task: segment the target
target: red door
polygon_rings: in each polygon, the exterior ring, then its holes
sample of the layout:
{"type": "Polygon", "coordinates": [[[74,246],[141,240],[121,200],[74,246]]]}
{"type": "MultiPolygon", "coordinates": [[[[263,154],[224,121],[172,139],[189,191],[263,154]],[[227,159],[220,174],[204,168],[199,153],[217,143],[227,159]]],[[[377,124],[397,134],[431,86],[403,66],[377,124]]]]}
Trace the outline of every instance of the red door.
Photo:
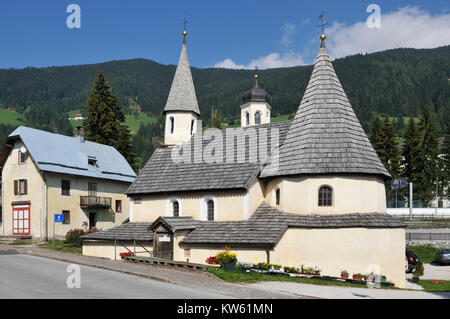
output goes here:
{"type": "Polygon", "coordinates": [[[30,235],[30,206],[22,206],[18,207],[16,206],[14,207],[13,208],[13,235],[30,235]]]}

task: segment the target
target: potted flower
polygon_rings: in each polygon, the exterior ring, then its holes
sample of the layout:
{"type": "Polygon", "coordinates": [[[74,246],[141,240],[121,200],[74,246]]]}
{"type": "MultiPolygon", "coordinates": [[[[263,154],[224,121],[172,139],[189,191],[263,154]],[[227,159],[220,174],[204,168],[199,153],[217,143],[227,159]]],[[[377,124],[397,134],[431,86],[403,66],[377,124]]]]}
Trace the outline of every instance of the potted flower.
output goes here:
{"type": "Polygon", "coordinates": [[[123,252],[119,254],[121,258],[122,259],[126,259],[126,257],[134,257],[135,255],[135,254],[129,251],[130,252],[123,252]]]}
{"type": "Polygon", "coordinates": [[[321,268],[320,270],[317,266],[312,270],[312,274],[318,276],[320,276],[321,272],[321,268]]]}
{"type": "Polygon", "coordinates": [[[342,270],[341,273],[341,278],[343,278],[348,279],[349,275],[349,274],[346,270],[342,270]]]}
{"type": "Polygon", "coordinates": [[[424,269],[423,262],[421,261],[419,261],[416,266],[412,273],[413,274],[412,281],[414,283],[418,283],[420,277],[424,275],[424,269]]]}
{"type": "Polygon", "coordinates": [[[230,271],[234,271],[236,268],[237,259],[237,255],[235,253],[231,252],[230,251],[230,247],[225,247],[223,251],[218,253],[217,253],[216,257],[217,261],[225,270],[230,271]]]}
{"type": "Polygon", "coordinates": [[[363,280],[363,275],[360,273],[356,273],[358,274],[353,274],[353,279],[358,280],[363,280]]]}
{"type": "Polygon", "coordinates": [[[219,264],[216,257],[215,256],[211,256],[207,258],[206,261],[207,264],[216,265],[218,265],[219,264]]]}
{"type": "Polygon", "coordinates": [[[278,264],[274,264],[276,265],[273,265],[273,269],[276,270],[280,270],[282,266],[278,264]]]}

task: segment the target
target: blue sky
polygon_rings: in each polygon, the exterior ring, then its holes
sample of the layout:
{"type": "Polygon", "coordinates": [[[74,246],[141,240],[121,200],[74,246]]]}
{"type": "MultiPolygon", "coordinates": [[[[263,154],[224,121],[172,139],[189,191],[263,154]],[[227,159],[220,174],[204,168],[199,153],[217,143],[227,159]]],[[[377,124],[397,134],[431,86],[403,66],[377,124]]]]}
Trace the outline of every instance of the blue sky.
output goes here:
{"type": "Polygon", "coordinates": [[[447,0],[419,1],[343,1],[257,0],[226,1],[202,0],[189,1],[117,0],[32,0],[3,1],[0,5],[0,68],[42,67],[46,66],[86,64],[122,59],[145,58],[165,64],[173,64],[177,62],[181,46],[184,12],[187,11],[188,48],[191,65],[198,67],[224,66],[229,67],[253,67],[258,64],[262,68],[308,64],[312,63],[319,45],[320,23],[318,17],[323,9],[328,24],[327,37],[330,54],[335,57],[362,52],[372,52],[401,46],[410,47],[433,47],[450,44],[450,5],[447,0]],[[370,3],[377,3],[381,9],[381,30],[368,29],[365,22],[369,14],[365,10],[370,3]],[[66,26],[67,6],[73,3],[81,7],[81,29],[70,29],[66,26]]]}

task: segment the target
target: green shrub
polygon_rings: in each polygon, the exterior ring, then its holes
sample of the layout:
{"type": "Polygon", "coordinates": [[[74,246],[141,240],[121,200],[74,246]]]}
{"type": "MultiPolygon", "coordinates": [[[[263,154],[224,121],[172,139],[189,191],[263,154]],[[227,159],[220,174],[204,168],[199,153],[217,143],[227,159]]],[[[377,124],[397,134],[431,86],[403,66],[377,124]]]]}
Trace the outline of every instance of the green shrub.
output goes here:
{"type": "Polygon", "coordinates": [[[418,278],[424,275],[424,269],[423,262],[421,261],[419,261],[416,266],[414,270],[413,271],[413,277],[418,278]]]}
{"type": "Polygon", "coordinates": [[[65,243],[70,244],[77,247],[81,247],[82,245],[82,240],[81,236],[86,235],[90,233],[96,232],[97,230],[96,228],[92,228],[86,231],[82,229],[73,229],[68,231],[66,235],[65,243]]]}

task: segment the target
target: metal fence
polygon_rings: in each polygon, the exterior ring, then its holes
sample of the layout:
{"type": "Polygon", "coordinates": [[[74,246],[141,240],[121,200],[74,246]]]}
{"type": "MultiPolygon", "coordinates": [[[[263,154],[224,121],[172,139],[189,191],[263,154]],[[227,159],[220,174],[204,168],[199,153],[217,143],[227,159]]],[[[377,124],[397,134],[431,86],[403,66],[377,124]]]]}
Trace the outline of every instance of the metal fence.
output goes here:
{"type": "Polygon", "coordinates": [[[450,243],[450,233],[448,232],[441,232],[443,233],[435,232],[407,232],[406,235],[406,241],[449,241],[450,243]]]}

